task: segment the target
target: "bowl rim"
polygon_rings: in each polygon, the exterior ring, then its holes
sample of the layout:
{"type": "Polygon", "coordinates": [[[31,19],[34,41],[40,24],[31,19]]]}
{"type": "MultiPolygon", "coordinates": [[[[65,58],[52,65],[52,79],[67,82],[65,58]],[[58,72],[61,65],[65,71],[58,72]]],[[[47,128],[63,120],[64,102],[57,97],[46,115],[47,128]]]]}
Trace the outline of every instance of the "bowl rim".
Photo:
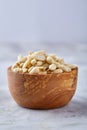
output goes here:
{"type": "Polygon", "coordinates": [[[72,68],[70,72],[65,72],[59,73],[55,73],[43,74],[33,74],[25,73],[13,72],[11,69],[12,66],[9,66],[7,69],[8,72],[11,72],[15,74],[24,75],[35,76],[39,75],[37,76],[43,76],[52,75],[56,75],[69,74],[73,71],[76,70],[78,74],[78,67],[76,66],[77,67],[73,69],[72,68]]]}

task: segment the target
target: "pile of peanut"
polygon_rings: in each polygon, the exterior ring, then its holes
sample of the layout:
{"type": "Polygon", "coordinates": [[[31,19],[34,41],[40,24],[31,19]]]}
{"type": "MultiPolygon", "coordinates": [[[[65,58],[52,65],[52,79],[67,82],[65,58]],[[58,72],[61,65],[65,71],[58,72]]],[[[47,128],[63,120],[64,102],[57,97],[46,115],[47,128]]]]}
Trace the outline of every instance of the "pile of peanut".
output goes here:
{"type": "Polygon", "coordinates": [[[50,55],[46,54],[46,53],[43,49],[42,51],[33,52],[29,52],[29,53],[27,56],[23,56],[19,55],[18,58],[17,62],[11,67],[11,70],[14,72],[24,73],[35,74],[43,74],[58,73],[69,72],[73,69],[77,67],[76,66],[71,64],[66,64],[63,59],[62,59],[58,57],[54,54],[48,54],[50,55]]]}

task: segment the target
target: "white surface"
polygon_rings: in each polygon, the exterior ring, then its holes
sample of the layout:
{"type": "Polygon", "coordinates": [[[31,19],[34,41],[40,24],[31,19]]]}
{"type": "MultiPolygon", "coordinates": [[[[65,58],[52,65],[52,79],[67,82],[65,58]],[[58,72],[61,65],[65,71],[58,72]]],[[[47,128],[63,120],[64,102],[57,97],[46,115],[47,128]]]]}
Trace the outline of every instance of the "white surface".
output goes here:
{"type": "Polygon", "coordinates": [[[10,41],[19,42],[23,41],[24,42],[83,42],[87,42],[87,0],[0,0],[0,41],[8,42],[10,41]]]}
{"type": "Polygon", "coordinates": [[[5,43],[1,44],[0,42],[0,130],[26,130],[24,129],[33,130],[86,130],[87,128],[87,60],[85,60],[87,56],[87,44],[59,44],[34,44],[30,45],[25,43],[26,44],[15,44],[5,43]],[[36,50],[39,49],[47,49],[47,51],[51,53],[55,53],[61,57],[64,57],[65,61],[69,62],[70,63],[74,63],[78,65],[79,67],[79,75],[77,89],[76,93],[71,102],[66,106],[62,108],[49,110],[34,110],[23,108],[17,105],[10,95],[8,88],[7,81],[7,77],[6,70],[8,66],[14,63],[19,53],[26,54],[25,52],[29,50],[36,50]]]}

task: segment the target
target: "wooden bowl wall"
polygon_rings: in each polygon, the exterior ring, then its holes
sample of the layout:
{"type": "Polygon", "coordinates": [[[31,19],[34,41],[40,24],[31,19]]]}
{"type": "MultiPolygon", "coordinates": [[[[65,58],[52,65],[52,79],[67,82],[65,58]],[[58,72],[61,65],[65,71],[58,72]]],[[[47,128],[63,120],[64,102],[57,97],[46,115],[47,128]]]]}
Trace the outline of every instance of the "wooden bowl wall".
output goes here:
{"type": "Polygon", "coordinates": [[[11,67],[9,67],[7,72],[8,74],[8,84],[10,92],[15,101],[21,106],[29,108],[38,109],[48,109],[61,107],[66,105],[72,98],[75,92],[77,83],[78,68],[73,69],[71,72],[66,72],[59,74],[51,74],[41,75],[37,74],[33,75],[30,75],[26,73],[22,74],[13,72],[11,71],[11,67]]]}

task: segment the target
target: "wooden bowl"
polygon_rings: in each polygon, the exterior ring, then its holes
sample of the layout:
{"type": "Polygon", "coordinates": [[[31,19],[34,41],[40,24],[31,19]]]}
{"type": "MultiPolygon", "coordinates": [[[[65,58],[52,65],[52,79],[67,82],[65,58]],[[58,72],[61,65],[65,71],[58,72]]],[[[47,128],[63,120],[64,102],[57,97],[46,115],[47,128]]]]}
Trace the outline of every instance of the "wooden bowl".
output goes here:
{"type": "Polygon", "coordinates": [[[71,72],[66,72],[59,74],[52,74],[40,75],[38,74],[30,75],[27,73],[22,74],[13,72],[11,71],[11,67],[9,67],[8,70],[8,84],[10,91],[11,94],[14,99],[19,105],[27,108],[38,109],[47,109],[56,108],[64,106],[70,101],[74,94],[76,89],[77,82],[78,68],[73,69],[71,72]]]}

